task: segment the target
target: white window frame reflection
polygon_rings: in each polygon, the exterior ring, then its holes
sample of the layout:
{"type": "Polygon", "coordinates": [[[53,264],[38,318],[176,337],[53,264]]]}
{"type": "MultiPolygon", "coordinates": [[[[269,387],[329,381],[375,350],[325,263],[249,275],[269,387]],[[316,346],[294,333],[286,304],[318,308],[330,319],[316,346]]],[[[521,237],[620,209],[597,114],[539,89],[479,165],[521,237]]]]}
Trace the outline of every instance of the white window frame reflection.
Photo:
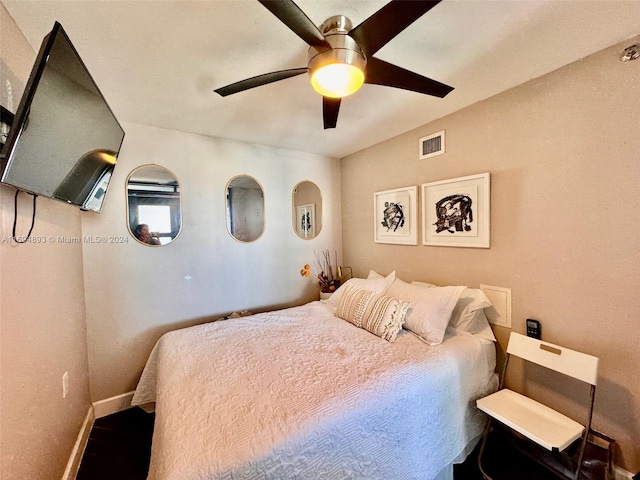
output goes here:
{"type": "Polygon", "coordinates": [[[159,238],[161,245],[164,245],[171,242],[171,238],[162,236],[159,234],[167,234],[171,233],[171,214],[169,206],[161,205],[140,205],[138,208],[138,217],[141,224],[147,224],[152,236],[155,236],[159,238]]]}

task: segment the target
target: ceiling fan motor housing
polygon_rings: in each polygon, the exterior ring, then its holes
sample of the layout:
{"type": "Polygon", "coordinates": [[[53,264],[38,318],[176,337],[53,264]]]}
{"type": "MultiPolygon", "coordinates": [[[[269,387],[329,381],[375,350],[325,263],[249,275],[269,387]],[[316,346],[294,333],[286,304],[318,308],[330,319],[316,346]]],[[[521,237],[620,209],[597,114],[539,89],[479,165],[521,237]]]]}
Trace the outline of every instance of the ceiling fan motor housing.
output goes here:
{"type": "Polygon", "coordinates": [[[338,63],[352,65],[364,72],[367,62],[364,54],[362,50],[355,40],[347,34],[352,29],[352,22],[345,16],[339,15],[328,18],[320,27],[320,29],[330,47],[309,47],[308,54],[309,59],[308,66],[309,75],[312,76],[315,71],[327,65],[338,63]]]}
{"type": "Polygon", "coordinates": [[[343,15],[337,15],[328,18],[320,25],[319,29],[322,34],[326,36],[328,34],[336,32],[344,33],[348,33],[353,27],[351,20],[347,17],[343,15]]]}

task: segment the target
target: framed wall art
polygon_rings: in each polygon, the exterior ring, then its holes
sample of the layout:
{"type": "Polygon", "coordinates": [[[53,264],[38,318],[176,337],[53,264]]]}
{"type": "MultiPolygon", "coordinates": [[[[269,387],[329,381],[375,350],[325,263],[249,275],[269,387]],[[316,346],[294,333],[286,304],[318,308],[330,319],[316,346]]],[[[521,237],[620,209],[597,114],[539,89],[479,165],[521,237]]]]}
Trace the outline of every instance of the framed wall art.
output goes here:
{"type": "Polygon", "coordinates": [[[301,205],[296,207],[296,233],[302,238],[315,238],[315,204],[311,203],[312,204],[301,205]]]}
{"type": "Polygon", "coordinates": [[[417,245],[417,186],[401,188],[374,193],[374,214],[375,218],[374,233],[374,242],[379,243],[417,245]]]}
{"type": "Polygon", "coordinates": [[[13,123],[14,118],[14,114],[4,107],[0,105],[0,149],[3,147],[7,140],[10,129],[13,123]]]}
{"type": "Polygon", "coordinates": [[[422,235],[424,245],[490,248],[490,173],[478,174],[446,180],[422,184],[422,235]]]}

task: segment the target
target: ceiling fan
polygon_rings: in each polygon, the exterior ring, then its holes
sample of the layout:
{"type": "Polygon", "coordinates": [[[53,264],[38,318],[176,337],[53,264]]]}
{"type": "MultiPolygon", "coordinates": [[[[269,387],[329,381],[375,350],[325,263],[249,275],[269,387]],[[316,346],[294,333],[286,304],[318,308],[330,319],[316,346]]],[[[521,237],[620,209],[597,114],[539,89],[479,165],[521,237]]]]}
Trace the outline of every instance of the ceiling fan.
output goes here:
{"type": "Polygon", "coordinates": [[[365,83],[394,87],[443,98],[452,91],[452,87],[376,58],[372,56],[392,39],[442,0],[427,1],[421,0],[393,0],[354,28],[348,17],[340,15],[330,17],[317,27],[292,0],[257,0],[310,46],[308,52],[309,61],[306,67],[277,71],[250,78],[213,90],[223,97],[309,72],[313,88],[323,96],[323,109],[324,129],[335,128],[342,98],[355,92],[365,83]]]}

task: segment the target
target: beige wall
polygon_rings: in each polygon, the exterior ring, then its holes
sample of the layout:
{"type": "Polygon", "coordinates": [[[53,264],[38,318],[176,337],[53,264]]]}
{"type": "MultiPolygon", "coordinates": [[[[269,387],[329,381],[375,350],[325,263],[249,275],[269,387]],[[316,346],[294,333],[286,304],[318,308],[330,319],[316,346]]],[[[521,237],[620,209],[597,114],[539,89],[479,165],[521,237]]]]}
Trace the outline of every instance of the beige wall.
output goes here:
{"type": "Polygon", "coordinates": [[[101,215],[83,216],[83,234],[89,236],[125,237],[129,242],[118,244],[84,244],[85,275],[91,395],[93,402],[133,390],[152,347],[161,334],[169,330],[214,319],[232,312],[246,310],[257,311],[298,304],[318,297],[317,286],[299,276],[300,268],[322,249],[341,250],[339,160],[330,158],[125,123],[126,136],[101,215]],[[126,176],[135,168],[145,163],[156,163],[173,171],[181,184],[183,223],[182,232],[172,244],[157,248],[144,246],[130,238],[127,229],[125,187],[126,176]],[[239,173],[255,177],[264,190],[266,228],[263,235],[253,243],[239,243],[228,234],[225,219],[225,189],[228,181],[239,173]],[[321,234],[313,240],[302,240],[293,232],[291,212],[292,192],[296,184],[303,180],[312,180],[322,191],[324,220],[321,234]]]}
{"type": "MultiPolygon", "coordinates": [[[[601,370],[595,408],[595,427],[619,441],[618,461],[630,471],[640,470],[640,337],[638,292],[640,288],[640,223],[636,218],[640,197],[640,108],[640,61],[622,64],[617,54],[634,40],[611,48],[439,120],[348,157],[342,160],[343,240],[345,261],[362,277],[371,267],[385,274],[394,269],[401,278],[427,280],[439,284],[494,285],[512,288],[513,331],[523,332],[526,317],[542,321],[543,339],[588,352],[601,358],[601,370]],[[379,191],[484,172],[491,172],[491,249],[373,244],[373,193],[379,191]],[[445,128],[447,154],[427,160],[418,160],[418,139],[445,128]]],[[[571,414],[582,415],[581,405],[575,405],[572,392],[554,392],[560,382],[548,380],[548,375],[535,374],[533,389],[571,414]]],[[[503,346],[509,331],[495,328],[503,346]]]]}
{"type": "MultiPolygon", "coordinates": [[[[46,242],[17,245],[10,242],[14,212],[14,188],[0,185],[0,215],[1,227],[0,258],[0,477],[4,480],[31,480],[61,478],[78,433],[90,406],[85,318],[82,251],[81,245],[57,243],[58,237],[79,237],[81,233],[81,214],[79,210],[63,203],[38,197],[36,220],[31,239],[46,242]],[[69,372],[69,395],[62,399],[62,375],[69,372]]],[[[7,79],[12,83],[14,111],[17,107],[36,55],[2,5],[0,5],[0,98],[2,105],[9,105],[6,84],[7,79]]],[[[17,222],[17,235],[26,235],[31,223],[31,196],[21,194],[17,222]]]]}

